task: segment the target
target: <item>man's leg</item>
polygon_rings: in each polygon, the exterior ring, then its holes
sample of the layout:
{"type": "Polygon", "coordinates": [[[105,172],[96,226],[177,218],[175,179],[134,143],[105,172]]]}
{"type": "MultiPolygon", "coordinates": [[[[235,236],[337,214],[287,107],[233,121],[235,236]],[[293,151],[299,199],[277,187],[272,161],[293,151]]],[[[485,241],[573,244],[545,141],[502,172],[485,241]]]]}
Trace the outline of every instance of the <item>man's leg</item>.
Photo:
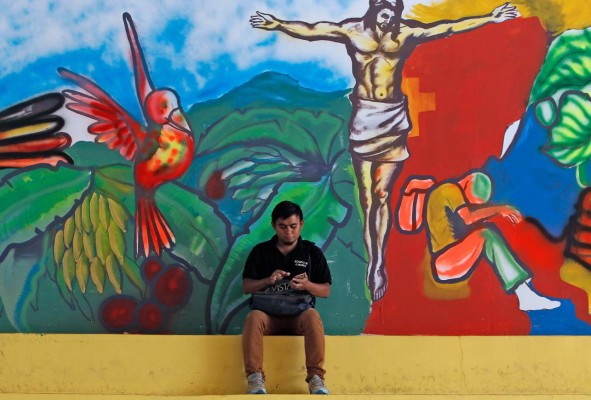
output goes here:
{"type": "Polygon", "coordinates": [[[385,254],[387,241],[391,226],[391,196],[392,188],[397,178],[401,173],[404,162],[379,163],[366,161],[354,156],[353,162],[359,189],[359,197],[364,219],[364,225],[363,229],[364,241],[368,255],[368,268],[366,278],[373,302],[381,299],[385,293],[387,286],[387,276],[385,266],[385,254]]]}
{"type": "Polygon", "coordinates": [[[457,242],[436,257],[432,258],[435,272],[435,278],[439,281],[456,281],[465,278],[474,267],[480,258],[484,248],[485,242],[483,235],[477,230],[470,233],[462,240],[457,242]]]}
{"type": "Polygon", "coordinates": [[[531,277],[531,274],[517,261],[508,245],[499,233],[494,230],[488,229],[481,229],[480,233],[485,240],[485,257],[493,267],[496,273],[503,285],[503,289],[508,292],[512,291],[519,285],[531,277]]]}
{"type": "Polygon", "coordinates": [[[374,276],[374,280],[373,301],[381,299],[385,293],[387,286],[387,277],[385,261],[385,257],[387,242],[392,224],[392,209],[391,200],[392,189],[395,182],[402,170],[404,162],[392,162],[390,163],[376,163],[375,167],[373,192],[374,199],[373,203],[376,208],[375,217],[375,226],[376,256],[374,266],[369,272],[370,276],[374,276]]]}
{"type": "Polygon", "coordinates": [[[483,228],[471,232],[468,236],[439,255],[434,262],[436,272],[440,281],[461,279],[466,276],[476,263],[482,253],[494,270],[503,285],[503,289],[507,292],[514,291],[518,298],[520,309],[526,311],[557,308],[560,303],[538,295],[528,286],[527,282],[531,276],[515,257],[502,236],[493,229],[483,228]]]}
{"type": "Polygon", "coordinates": [[[325,339],[323,325],[321,318],[317,310],[312,308],[305,311],[293,319],[292,324],[292,329],[295,334],[304,336],[307,376],[306,381],[309,381],[314,375],[318,375],[323,380],[326,372],[323,368],[325,357],[325,339]]]}
{"type": "Polygon", "coordinates": [[[531,278],[531,274],[525,270],[517,260],[502,236],[494,230],[490,229],[483,229],[482,234],[485,239],[485,257],[495,269],[497,274],[503,283],[504,290],[508,292],[514,291],[518,299],[520,311],[532,311],[557,308],[562,304],[558,301],[554,301],[540,295],[533,291],[529,284],[531,278]]]}
{"type": "Polygon", "coordinates": [[[482,253],[493,268],[503,285],[505,291],[509,292],[528,279],[530,275],[515,258],[503,238],[494,230],[487,228],[481,228],[471,232],[462,240],[458,242],[437,257],[434,262],[438,278],[443,281],[460,279],[467,275],[482,253]]]}
{"type": "Polygon", "coordinates": [[[277,328],[272,317],[258,310],[252,310],[247,316],[244,323],[242,337],[242,346],[244,362],[245,372],[247,376],[255,372],[261,372],[264,378],[263,365],[263,339],[264,335],[272,334],[277,328]]]}
{"type": "MultiPolygon", "coordinates": [[[[368,257],[368,271],[374,262],[374,256],[375,248],[370,227],[370,218],[373,218],[371,212],[373,203],[372,192],[372,176],[371,169],[372,163],[363,160],[353,155],[352,160],[358,186],[358,196],[363,218],[363,238],[368,257]]],[[[367,271],[367,285],[370,286],[369,281],[369,274],[367,271]]],[[[370,287],[370,292],[373,292],[370,287]]]]}

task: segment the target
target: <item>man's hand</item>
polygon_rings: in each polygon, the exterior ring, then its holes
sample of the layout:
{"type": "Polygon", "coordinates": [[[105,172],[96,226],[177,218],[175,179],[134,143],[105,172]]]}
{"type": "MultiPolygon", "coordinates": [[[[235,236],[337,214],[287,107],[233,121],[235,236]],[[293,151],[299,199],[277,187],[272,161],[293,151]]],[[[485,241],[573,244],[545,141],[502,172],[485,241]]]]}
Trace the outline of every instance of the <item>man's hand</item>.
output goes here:
{"type": "Polygon", "coordinates": [[[521,222],[523,219],[522,215],[517,210],[512,207],[508,206],[502,206],[500,211],[497,213],[500,215],[504,218],[508,220],[514,225],[521,222]]]}
{"type": "Polygon", "coordinates": [[[306,287],[309,281],[306,273],[303,273],[296,276],[291,280],[290,284],[293,289],[298,290],[307,290],[306,287]]]}
{"type": "Polygon", "coordinates": [[[252,27],[261,29],[270,30],[274,30],[279,26],[279,22],[273,15],[269,14],[265,14],[258,11],[255,13],[257,14],[250,17],[250,22],[252,27]]]}
{"type": "Polygon", "coordinates": [[[290,275],[290,273],[282,270],[275,270],[270,276],[268,279],[268,284],[269,286],[274,284],[285,277],[290,275]]]}
{"type": "Polygon", "coordinates": [[[516,7],[509,3],[506,3],[494,9],[491,14],[494,22],[498,23],[513,19],[520,15],[516,7]]]}

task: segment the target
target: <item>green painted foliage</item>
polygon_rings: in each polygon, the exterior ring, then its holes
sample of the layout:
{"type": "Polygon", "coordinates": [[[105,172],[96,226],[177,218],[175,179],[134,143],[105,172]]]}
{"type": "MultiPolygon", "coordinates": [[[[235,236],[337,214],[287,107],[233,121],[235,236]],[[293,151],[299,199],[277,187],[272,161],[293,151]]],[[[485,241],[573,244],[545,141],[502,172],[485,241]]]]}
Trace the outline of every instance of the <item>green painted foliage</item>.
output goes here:
{"type": "Polygon", "coordinates": [[[532,90],[530,98],[530,104],[534,103],[568,90],[579,90],[583,91],[591,82],[591,27],[584,30],[574,30],[568,31],[559,36],[552,44],[549,49],[543,65],[537,77],[532,90]]]}
{"type": "Polygon", "coordinates": [[[31,331],[31,327],[28,323],[27,316],[39,308],[37,291],[29,289],[37,287],[45,272],[43,265],[43,258],[36,257],[36,245],[40,244],[34,242],[26,246],[12,249],[8,253],[0,271],[0,298],[2,298],[4,307],[4,312],[11,325],[20,332],[27,332],[31,331]]]}
{"type": "Polygon", "coordinates": [[[577,92],[568,94],[563,97],[559,115],[555,125],[551,128],[550,141],[546,146],[545,151],[560,163],[567,166],[577,165],[588,160],[591,156],[591,100],[588,95],[577,92]]]}
{"type": "Polygon", "coordinates": [[[135,199],[133,173],[132,167],[127,165],[111,165],[96,169],[95,178],[95,190],[99,191],[123,203],[132,215],[135,207],[135,199]]]}
{"type": "MultiPolygon", "coordinates": [[[[303,237],[316,243],[327,254],[335,283],[329,300],[319,299],[318,307],[326,318],[327,333],[356,334],[362,331],[370,304],[365,295],[365,262],[359,215],[354,211],[357,197],[350,157],[347,151],[347,127],[350,105],[344,92],[325,94],[302,88],[287,78],[269,74],[214,101],[195,107],[190,118],[198,139],[194,160],[188,172],[176,182],[166,184],[156,190],[156,201],[176,237],[175,245],[160,256],[164,264],[181,263],[192,270],[193,290],[189,304],[175,314],[170,326],[170,333],[240,333],[247,300],[241,289],[244,261],[254,245],[271,237],[270,214],[276,202],[287,199],[300,203],[306,216],[303,237]]],[[[78,167],[40,168],[0,173],[0,219],[0,254],[2,278],[0,293],[11,327],[23,332],[104,332],[97,318],[97,310],[105,299],[119,292],[141,298],[150,292],[134,253],[135,188],[132,165],[101,144],[78,143],[68,150],[78,167]]]]}
{"type": "Polygon", "coordinates": [[[91,183],[91,172],[87,170],[81,170],[71,167],[62,166],[58,168],[48,168],[44,167],[23,171],[15,175],[10,175],[0,182],[0,203],[2,207],[0,214],[0,260],[4,257],[6,249],[13,244],[23,243],[30,240],[48,228],[56,219],[64,217],[80,199],[91,183]]]}
{"type": "Polygon", "coordinates": [[[195,164],[199,166],[198,189],[204,198],[212,197],[209,187],[213,180],[218,180],[217,184],[223,186],[223,196],[225,201],[220,202],[220,207],[233,225],[233,232],[237,233],[241,231],[243,219],[258,216],[281,185],[286,182],[317,182],[330,173],[332,160],[342,147],[342,143],[338,139],[343,132],[345,125],[343,119],[330,113],[324,112],[315,113],[304,110],[287,111],[279,108],[266,108],[232,112],[210,128],[198,148],[195,164]]]}
{"type": "Polygon", "coordinates": [[[204,279],[211,280],[227,247],[228,243],[225,223],[220,219],[211,206],[205,203],[193,192],[187,190],[176,184],[172,183],[163,186],[157,191],[156,198],[159,206],[175,235],[176,242],[172,250],[175,256],[180,257],[197,270],[204,279]]]}
{"type": "Polygon", "coordinates": [[[537,120],[549,129],[549,140],[543,150],[559,163],[567,167],[576,167],[577,181],[581,187],[590,186],[591,129],[591,27],[583,30],[575,30],[567,31],[556,39],[550,47],[543,66],[535,81],[530,98],[530,103],[534,105],[537,120]]]}
{"type": "Polygon", "coordinates": [[[196,156],[189,170],[181,180],[187,185],[195,184],[200,197],[213,206],[230,227],[228,252],[220,264],[205,300],[208,313],[205,325],[208,333],[240,333],[243,319],[247,310],[247,297],[242,292],[242,273],[245,260],[254,245],[271,237],[274,233],[270,225],[270,213],[277,202],[288,199],[301,203],[305,214],[304,238],[316,242],[329,258],[329,265],[337,266],[332,275],[335,280],[329,299],[319,299],[318,307],[326,318],[325,327],[330,334],[356,334],[361,333],[370,307],[365,291],[365,262],[360,218],[354,211],[357,197],[354,175],[349,154],[347,121],[352,110],[345,92],[321,93],[301,87],[294,81],[278,74],[263,74],[247,84],[214,101],[202,104],[191,109],[189,116],[193,128],[203,132],[196,148],[196,156]]]}
{"type": "Polygon", "coordinates": [[[337,198],[333,192],[331,179],[327,178],[320,182],[314,183],[285,184],[281,189],[281,198],[276,199],[266,209],[264,214],[252,225],[248,234],[240,236],[234,244],[216,280],[211,301],[211,321],[213,333],[235,332],[240,330],[241,321],[231,320],[238,308],[245,305],[247,298],[242,292],[242,273],[245,261],[251,249],[258,243],[269,239],[274,233],[270,225],[271,212],[276,203],[285,198],[291,199],[302,207],[305,217],[305,225],[302,235],[305,239],[315,242],[317,246],[323,247],[342,223],[350,217],[351,209],[337,198]]]}

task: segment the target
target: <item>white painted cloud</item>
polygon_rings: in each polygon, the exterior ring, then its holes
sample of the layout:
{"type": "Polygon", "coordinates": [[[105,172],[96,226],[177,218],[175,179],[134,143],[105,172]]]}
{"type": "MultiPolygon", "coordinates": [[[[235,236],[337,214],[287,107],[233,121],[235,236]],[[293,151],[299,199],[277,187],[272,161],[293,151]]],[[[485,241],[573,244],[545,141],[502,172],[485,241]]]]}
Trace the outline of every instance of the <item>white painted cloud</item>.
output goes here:
{"type": "MultiPolygon", "coordinates": [[[[19,71],[25,66],[38,58],[60,54],[79,49],[104,49],[102,56],[104,62],[111,63],[127,55],[128,49],[121,16],[124,11],[130,12],[136,24],[149,64],[156,58],[166,59],[174,69],[194,68],[201,63],[209,63],[215,71],[217,59],[225,55],[240,69],[248,69],[268,60],[291,62],[318,63],[321,67],[333,70],[337,78],[350,77],[350,62],[341,45],[328,43],[311,43],[295,40],[282,35],[268,45],[276,34],[251,28],[248,18],[258,10],[270,13],[285,19],[295,19],[313,22],[320,20],[340,21],[346,18],[363,15],[367,8],[367,0],[256,0],[252,1],[236,0],[59,0],[19,0],[4,3],[0,19],[0,58],[6,61],[0,64],[0,76],[19,71]],[[189,20],[187,31],[178,33],[185,36],[184,46],[178,49],[170,43],[163,31],[170,20],[189,20]]],[[[206,82],[196,69],[195,84],[206,82]]],[[[407,12],[419,0],[405,1],[407,12]]]]}
{"type": "MultiPolygon", "coordinates": [[[[64,55],[77,50],[96,50],[102,59],[90,58],[78,64],[76,72],[87,74],[104,67],[100,64],[115,65],[128,58],[129,50],[121,15],[128,11],[134,19],[151,73],[155,74],[156,62],[164,62],[174,70],[183,71],[176,79],[155,80],[155,84],[169,84],[174,81],[175,88],[191,93],[226,79],[228,74],[244,72],[243,77],[256,72],[258,67],[268,61],[283,62],[290,64],[314,64],[325,71],[331,71],[335,82],[353,84],[350,61],[342,45],[328,42],[310,42],[294,39],[286,35],[254,29],[250,26],[249,19],[256,11],[271,13],[279,18],[312,22],[323,21],[340,21],[347,18],[362,16],[367,9],[368,0],[100,0],[12,0],[3,2],[0,23],[0,78],[13,73],[18,73],[30,64],[47,57],[57,57],[59,66],[67,67],[70,61],[64,55]],[[170,21],[182,22],[175,25],[182,31],[176,32],[169,30],[170,21]]],[[[74,140],[93,140],[92,136],[85,133],[90,120],[66,110],[60,110],[67,122],[64,131],[75,132],[74,140]]],[[[35,84],[30,77],[22,75],[23,82],[1,82],[12,87],[35,84]]],[[[68,85],[55,75],[54,82],[53,90],[64,90],[68,85]]],[[[5,106],[21,100],[18,88],[12,99],[3,99],[5,106]]],[[[406,0],[407,13],[418,2],[426,3],[431,0],[406,0]]],[[[126,82],[123,88],[130,88],[126,82]]]]}

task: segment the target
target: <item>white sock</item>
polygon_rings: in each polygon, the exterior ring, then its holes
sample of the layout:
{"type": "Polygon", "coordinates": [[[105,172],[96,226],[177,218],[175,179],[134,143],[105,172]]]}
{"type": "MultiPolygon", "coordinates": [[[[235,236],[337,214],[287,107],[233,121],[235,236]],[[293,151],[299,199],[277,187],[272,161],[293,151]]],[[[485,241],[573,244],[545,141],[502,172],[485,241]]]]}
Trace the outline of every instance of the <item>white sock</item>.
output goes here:
{"type": "Polygon", "coordinates": [[[559,301],[551,300],[545,297],[541,296],[536,293],[525,282],[518,286],[514,293],[518,296],[519,305],[519,309],[523,311],[550,310],[558,307],[562,304],[559,301]]]}

